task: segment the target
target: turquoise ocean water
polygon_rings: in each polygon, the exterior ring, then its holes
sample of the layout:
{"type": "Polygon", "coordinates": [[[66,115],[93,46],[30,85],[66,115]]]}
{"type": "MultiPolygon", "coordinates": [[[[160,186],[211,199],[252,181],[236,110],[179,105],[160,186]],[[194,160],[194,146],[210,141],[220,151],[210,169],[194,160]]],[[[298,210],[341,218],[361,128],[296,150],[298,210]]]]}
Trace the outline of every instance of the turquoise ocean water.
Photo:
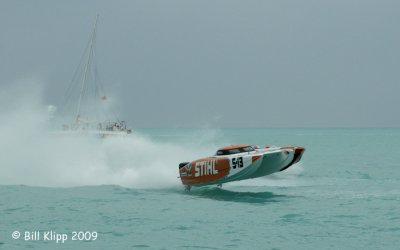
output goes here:
{"type": "MultiPolygon", "coordinates": [[[[88,183],[81,182],[76,185],[65,186],[46,181],[55,178],[55,172],[43,177],[43,186],[26,183],[0,183],[0,249],[399,249],[400,229],[400,129],[229,129],[207,130],[179,129],[138,129],[138,133],[146,137],[146,147],[150,150],[166,147],[183,148],[185,153],[201,148],[203,153],[214,152],[217,147],[229,143],[243,143],[265,145],[300,145],[307,148],[301,163],[287,171],[264,178],[224,185],[222,189],[214,187],[196,188],[187,193],[179,184],[179,180],[167,181],[169,185],[156,185],[163,180],[153,174],[139,176],[146,182],[152,183],[155,178],[154,186],[138,187],[107,181],[106,185],[92,185],[89,176],[88,183]],[[25,231],[53,232],[68,235],[68,239],[63,243],[50,240],[24,240],[25,231]],[[97,232],[97,240],[71,241],[72,231],[97,232]],[[11,235],[16,230],[22,234],[19,239],[14,240],[11,235]]],[[[165,178],[176,178],[179,161],[193,160],[184,155],[176,155],[176,165],[170,158],[165,166],[157,151],[152,157],[158,167],[175,174],[166,174],[165,178]]],[[[96,167],[87,163],[88,168],[96,167]]],[[[135,168],[134,160],[131,167],[135,168]]]]}

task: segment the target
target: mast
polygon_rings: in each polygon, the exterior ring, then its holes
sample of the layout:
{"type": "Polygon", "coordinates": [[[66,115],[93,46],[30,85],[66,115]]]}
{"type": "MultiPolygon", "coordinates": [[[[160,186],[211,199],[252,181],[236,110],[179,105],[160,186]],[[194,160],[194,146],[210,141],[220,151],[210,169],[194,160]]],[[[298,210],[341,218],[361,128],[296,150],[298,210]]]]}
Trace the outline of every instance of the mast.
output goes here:
{"type": "Polygon", "coordinates": [[[96,36],[96,32],[98,19],[99,15],[97,15],[93,30],[91,35],[90,42],[90,47],[89,52],[88,59],[85,65],[84,76],[82,80],[82,84],[79,97],[77,110],[76,117],[76,122],[80,121],[79,120],[81,107],[81,103],[85,90],[88,69],[93,55],[94,43],[96,36]]]}

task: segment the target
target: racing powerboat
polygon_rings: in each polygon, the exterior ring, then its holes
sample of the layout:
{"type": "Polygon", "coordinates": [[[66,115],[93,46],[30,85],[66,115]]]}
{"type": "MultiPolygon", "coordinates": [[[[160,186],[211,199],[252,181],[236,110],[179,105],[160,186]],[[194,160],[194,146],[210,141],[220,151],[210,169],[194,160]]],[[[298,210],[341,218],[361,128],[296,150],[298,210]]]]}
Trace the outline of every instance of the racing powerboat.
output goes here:
{"type": "Polygon", "coordinates": [[[192,186],[197,186],[216,185],[220,186],[224,183],[260,177],[282,171],[299,162],[305,150],[303,146],[267,147],[261,148],[256,145],[237,144],[239,145],[231,145],[218,149],[215,155],[210,157],[198,159],[190,162],[184,162],[179,164],[179,171],[181,180],[186,189],[190,190],[192,186]]]}

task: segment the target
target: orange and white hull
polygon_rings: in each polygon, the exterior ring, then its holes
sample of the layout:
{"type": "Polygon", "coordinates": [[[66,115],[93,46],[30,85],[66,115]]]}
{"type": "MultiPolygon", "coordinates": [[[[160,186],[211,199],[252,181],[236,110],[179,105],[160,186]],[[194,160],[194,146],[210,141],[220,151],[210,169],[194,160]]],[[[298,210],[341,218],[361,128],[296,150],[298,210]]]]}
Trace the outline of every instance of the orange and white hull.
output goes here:
{"type": "Polygon", "coordinates": [[[303,147],[293,146],[286,147],[278,147],[258,149],[254,149],[254,151],[227,155],[218,155],[211,157],[199,159],[188,163],[179,164],[181,165],[179,171],[182,184],[190,188],[192,186],[201,186],[226,183],[227,182],[236,181],[260,177],[284,170],[296,163],[300,160],[305,150],[303,147]]]}

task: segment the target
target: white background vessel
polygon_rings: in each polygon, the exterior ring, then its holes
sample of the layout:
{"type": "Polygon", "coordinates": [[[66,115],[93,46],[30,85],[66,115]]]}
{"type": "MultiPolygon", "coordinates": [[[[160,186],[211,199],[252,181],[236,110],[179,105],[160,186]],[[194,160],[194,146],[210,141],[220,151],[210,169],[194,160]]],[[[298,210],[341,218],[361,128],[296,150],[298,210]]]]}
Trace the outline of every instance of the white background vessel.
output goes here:
{"type": "Polygon", "coordinates": [[[109,102],[109,98],[105,93],[103,84],[101,83],[97,69],[96,56],[96,39],[98,16],[97,17],[90,38],[77,69],[66,93],[65,102],[61,112],[62,128],[61,134],[87,134],[98,135],[102,137],[117,135],[127,135],[131,133],[131,129],[128,128],[126,122],[117,118],[109,102]]]}

